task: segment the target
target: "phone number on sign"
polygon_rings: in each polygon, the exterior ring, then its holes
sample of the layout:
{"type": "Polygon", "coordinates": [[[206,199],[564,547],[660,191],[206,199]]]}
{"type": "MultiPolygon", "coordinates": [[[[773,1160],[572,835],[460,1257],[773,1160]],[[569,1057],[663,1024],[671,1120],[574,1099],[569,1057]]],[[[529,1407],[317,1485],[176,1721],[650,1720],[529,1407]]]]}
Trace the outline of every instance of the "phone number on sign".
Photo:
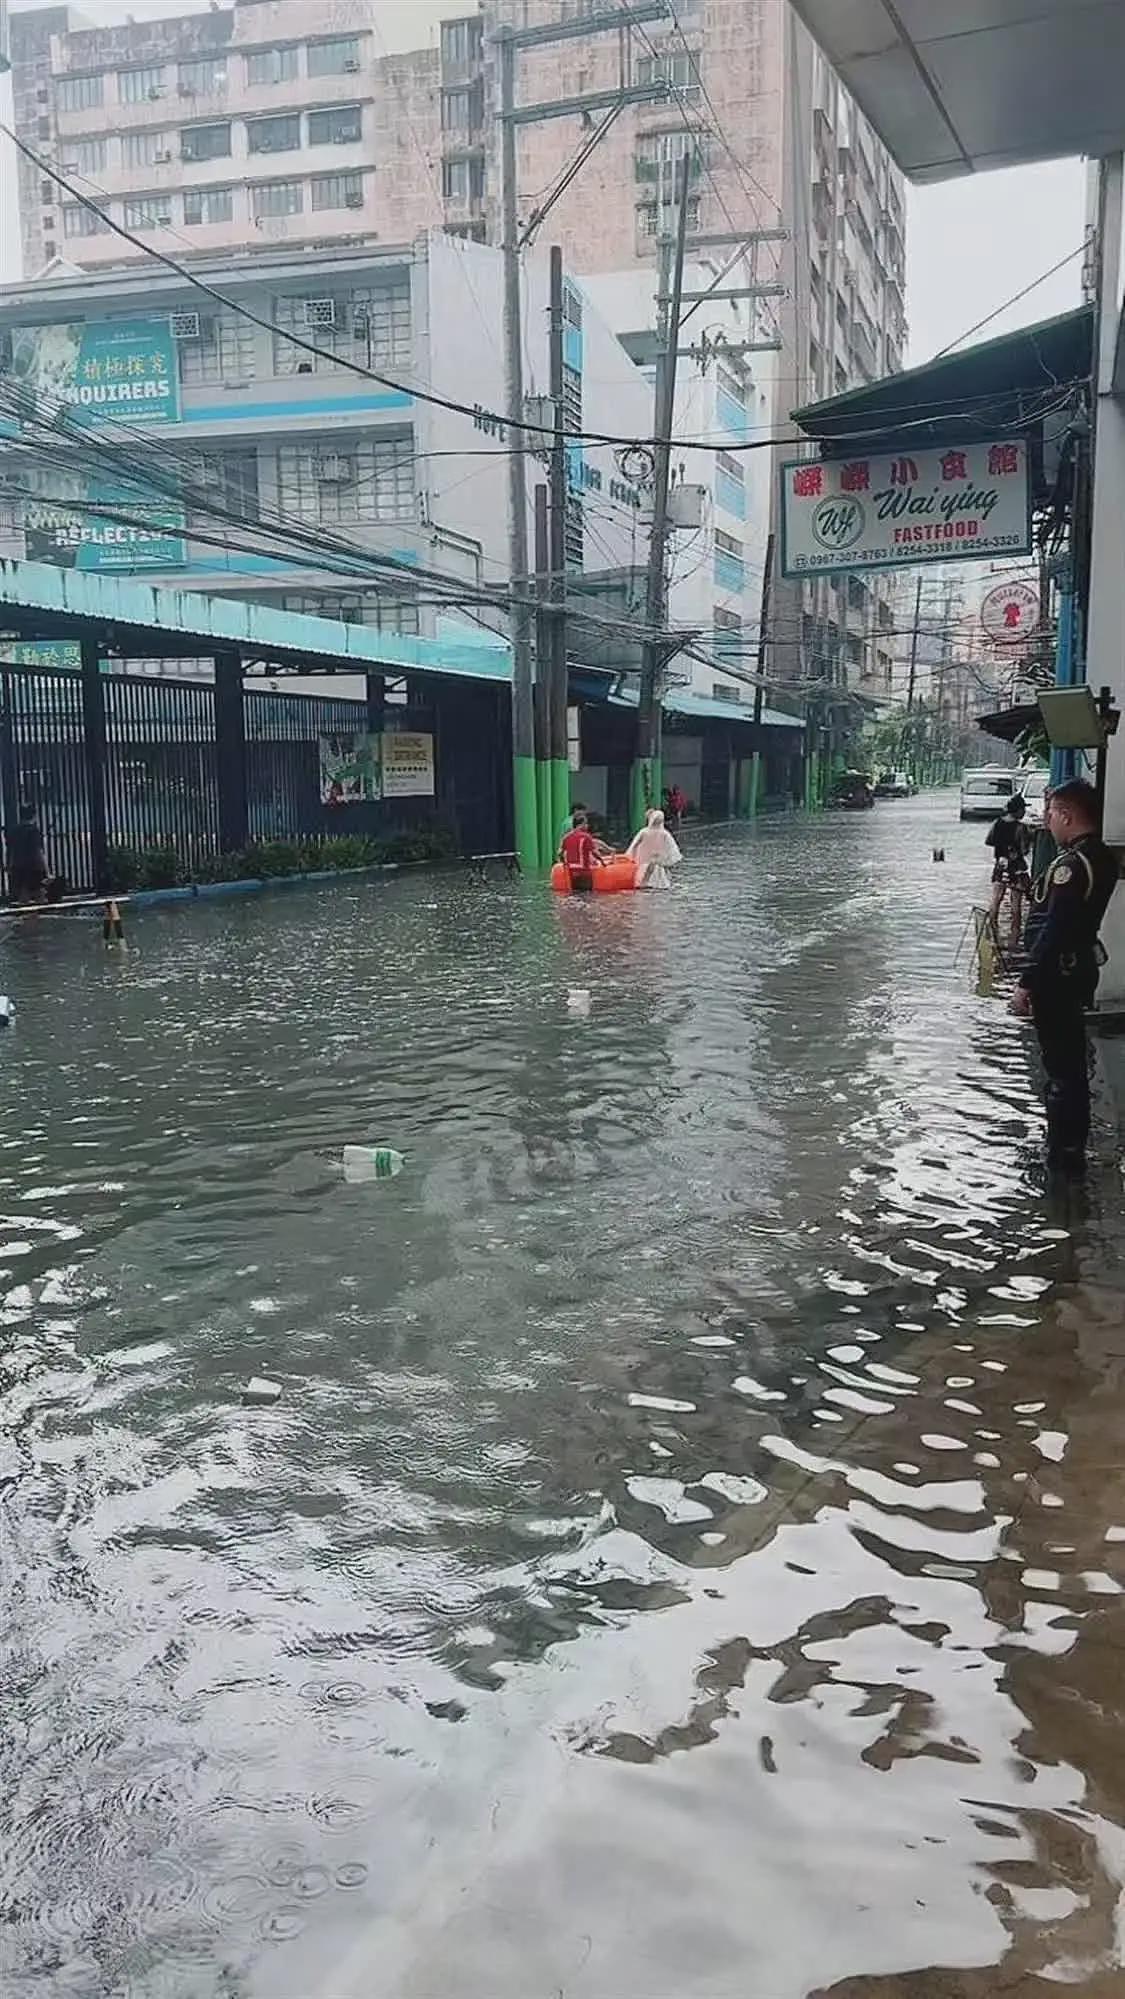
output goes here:
{"type": "MultiPolygon", "coordinates": [[[[905,544],[855,552],[830,555],[823,553],[792,556],[787,564],[790,573],[805,571],[830,573],[851,568],[872,568],[908,565],[915,561],[930,559],[948,559],[951,552],[936,542],[916,544],[907,555],[905,544]]],[[[1002,551],[1030,552],[1027,537],[1014,534],[990,537],[986,542],[974,542],[972,553],[974,558],[990,556],[1002,551]]]]}

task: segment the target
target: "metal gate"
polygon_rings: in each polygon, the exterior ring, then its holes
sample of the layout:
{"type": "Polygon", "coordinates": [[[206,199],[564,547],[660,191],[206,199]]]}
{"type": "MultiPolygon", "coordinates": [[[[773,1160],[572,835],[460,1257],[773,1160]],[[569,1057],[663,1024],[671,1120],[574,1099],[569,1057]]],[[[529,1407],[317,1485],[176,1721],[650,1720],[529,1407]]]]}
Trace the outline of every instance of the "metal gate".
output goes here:
{"type": "MultiPolygon", "coordinates": [[[[64,669],[5,669],[0,676],[0,794],[5,828],[15,825],[22,803],[33,806],[41,829],[50,873],[64,877],[70,888],[89,888],[92,874],[81,690],[78,675],[64,669]]],[[[6,843],[3,862],[5,896],[8,892],[6,843]]]]}
{"type": "Polygon", "coordinates": [[[368,727],[366,703],[340,698],[244,691],[248,828],[251,841],[307,837],[323,831],[323,814],[320,793],[318,737],[362,732],[368,727]]]}
{"type": "Polygon", "coordinates": [[[142,677],[104,676],[106,717],[106,808],[108,845],[140,849],[171,846],[189,867],[217,853],[219,844],[218,790],[216,773],[214,690],[211,685],[142,677]]]}

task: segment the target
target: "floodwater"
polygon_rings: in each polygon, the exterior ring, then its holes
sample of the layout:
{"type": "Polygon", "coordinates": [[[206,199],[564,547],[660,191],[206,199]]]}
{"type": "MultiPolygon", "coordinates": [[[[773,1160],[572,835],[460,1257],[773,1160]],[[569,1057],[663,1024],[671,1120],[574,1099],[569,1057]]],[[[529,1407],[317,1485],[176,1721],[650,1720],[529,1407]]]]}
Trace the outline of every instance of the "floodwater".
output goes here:
{"type": "Polygon", "coordinates": [[[0,1992],[13,1999],[799,1999],[966,1999],[1069,1991],[1121,1999],[1125,1865],[1125,1346],[1118,1177],[1108,1132],[1084,1192],[1045,1187],[1026,1034],[955,960],[971,893],[984,887],[983,828],[957,826],[954,793],[852,814],[695,835],[672,895],[559,904],[537,885],[420,874],[136,916],[126,954],[106,953],[87,922],[23,924],[0,943],[1,983],[19,1010],[0,1042],[0,1992]],[[345,1185],[341,1146],[370,1139],[406,1154],[397,1180],[345,1185]],[[256,1373],[283,1384],[276,1407],[243,1408],[240,1389],[256,1373]]]}

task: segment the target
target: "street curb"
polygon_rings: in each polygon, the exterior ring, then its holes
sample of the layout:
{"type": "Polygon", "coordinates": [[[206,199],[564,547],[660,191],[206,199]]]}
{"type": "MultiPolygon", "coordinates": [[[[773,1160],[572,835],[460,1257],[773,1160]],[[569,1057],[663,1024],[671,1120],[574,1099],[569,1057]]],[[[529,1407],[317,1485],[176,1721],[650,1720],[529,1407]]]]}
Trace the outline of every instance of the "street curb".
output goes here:
{"type": "Polygon", "coordinates": [[[157,907],[201,900],[216,900],[325,883],[352,880],[383,873],[400,872],[405,868],[434,866],[432,861],[377,864],[364,868],[329,870],[267,878],[249,878],[228,882],[209,883],[129,892],[125,898],[132,909],[157,907]]]}

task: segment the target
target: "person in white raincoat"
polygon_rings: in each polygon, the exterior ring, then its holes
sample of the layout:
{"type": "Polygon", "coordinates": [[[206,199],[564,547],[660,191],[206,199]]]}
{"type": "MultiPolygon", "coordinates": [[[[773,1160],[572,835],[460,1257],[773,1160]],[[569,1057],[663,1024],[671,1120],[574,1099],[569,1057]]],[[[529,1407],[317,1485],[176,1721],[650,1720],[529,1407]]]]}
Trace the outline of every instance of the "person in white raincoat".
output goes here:
{"type": "Polygon", "coordinates": [[[659,810],[650,810],[646,816],[646,825],[634,838],[627,851],[637,865],[637,888],[668,889],[671,884],[668,870],[682,861],[681,849],[666,828],[664,813],[659,810]]]}

